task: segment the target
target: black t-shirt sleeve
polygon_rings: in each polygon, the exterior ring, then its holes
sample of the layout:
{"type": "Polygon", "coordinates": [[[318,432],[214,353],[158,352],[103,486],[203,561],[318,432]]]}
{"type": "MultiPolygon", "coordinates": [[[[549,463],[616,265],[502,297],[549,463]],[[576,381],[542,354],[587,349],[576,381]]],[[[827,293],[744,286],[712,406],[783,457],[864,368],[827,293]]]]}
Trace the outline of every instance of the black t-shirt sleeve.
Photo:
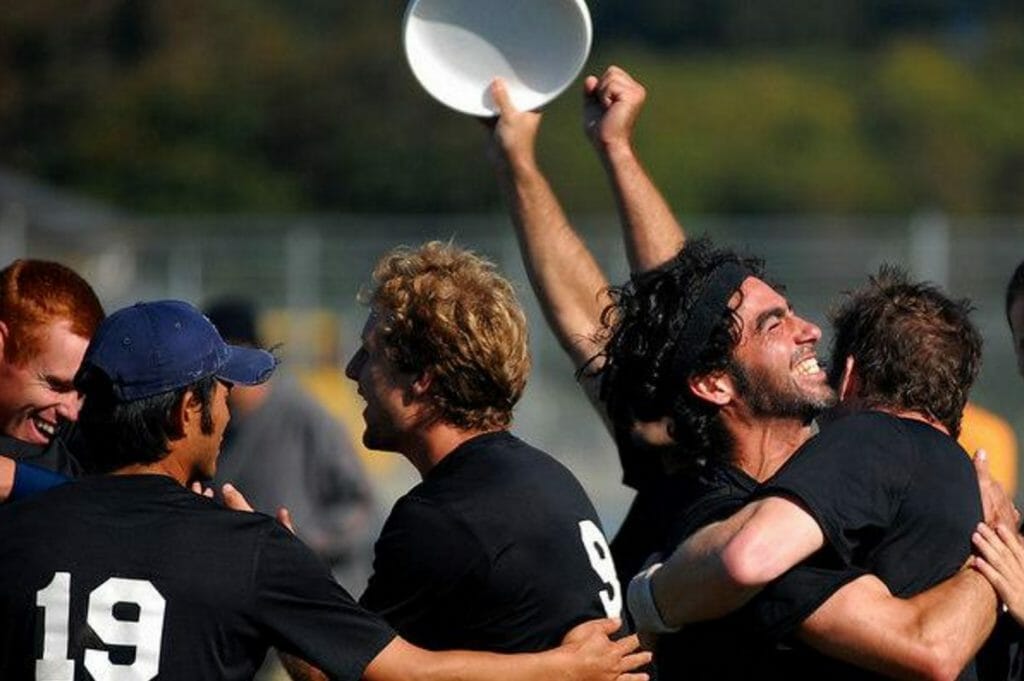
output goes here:
{"type": "Polygon", "coordinates": [[[847,417],[828,426],[801,448],[798,452],[776,475],[755,493],[754,497],[781,496],[793,499],[808,511],[823,531],[826,542],[845,564],[854,562],[860,548],[892,524],[912,477],[914,449],[895,420],[880,414],[867,413],[847,417]]]}
{"type": "Polygon", "coordinates": [[[755,634],[775,643],[791,636],[803,622],[843,586],[866,574],[866,570],[854,567],[837,568],[823,567],[802,564],[796,566],[768,585],[740,611],[746,622],[755,634]]]}
{"type": "Polygon", "coordinates": [[[365,668],[395,636],[394,631],[380,618],[358,606],[344,589],[334,581],[324,564],[301,542],[280,526],[268,523],[253,568],[252,601],[252,616],[268,633],[270,639],[276,647],[295,654],[320,668],[332,678],[354,680],[361,678],[365,668]]]}
{"type": "MultiPolygon", "coordinates": [[[[489,566],[486,552],[475,535],[460,521],[430,501],[408,496],[396,503],[375,546],[374,570],[360,603],[386,620],[407,638],[418,640],[432,640],[428,632],[415,631],[418,622],[437,622],[436,610],[445,608],[451,594],[457,592],[463,596],[472,592],[472,582],[483,583],[489,566]]],[[[460,608],[469,607],[463,603],[460,608]]]]}

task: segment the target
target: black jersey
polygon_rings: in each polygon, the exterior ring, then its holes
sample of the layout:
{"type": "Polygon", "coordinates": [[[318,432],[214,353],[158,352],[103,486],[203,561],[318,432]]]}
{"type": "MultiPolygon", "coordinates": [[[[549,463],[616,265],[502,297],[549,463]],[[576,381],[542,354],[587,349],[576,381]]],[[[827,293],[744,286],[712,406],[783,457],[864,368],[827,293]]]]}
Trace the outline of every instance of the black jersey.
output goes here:
{"type": "Polygon", "coordinates": [[[758,492],[758,496],[786,496],[798,500],[814,518],[825,535],[827,547],[842,563],[864,566],[881,579],[895,595],[912,596],[957,573],[971,552],[971,535],[983,516],[976,475],[968,455],[954,440],[926,423],[878,412],[861,412],[837,420],[812,439],[758,492]]]}
{"type": "Polygon", "coordinates": [[[375,547],[374,572],[360,603],[384,617],[404,638],[429,649],[465,648],[510,652],[543,650],[558,644],[568,629],[586,619],[619,615],[622,601],[620,586],[596,512],[579,483],[566,468],[547,455],[503,431],[476,436],[449,454],[394,506],[375,547]]]}
{"type": "Polygon", "coordinates": [[[615,431],[616,444],[623,469],[623,484],[636,490],[636,494],[610,546],[618,573],[626,581],[640,571],[651,555],[664,551],[678,529],[680,516],[689,514],[694,497],[702,491],[691,484],[692,476],[689,471],[671,470],[665,463],[678,455],[670,447],[649,445],[641,441],[627,428],[617,427],[615,431]]]}
{"type": "MultiPolygon", "coordinates": [[[[802,447],[786,465],[757,492],[757,496],[785,496],[799,501],[815,519],[825,535],[826,547],[813,558],[824,566],[841,570],[850,566],[865,569],[879,577],[895,596],[910,597],[956,574],[971,552],[971,535],[983,516],[976,477],[970,459],[954,440],[926,423],[877,412],[861,412],[838,419],[802,447]]],[[[789,634],[820,604],[809,601],[822,595],[802,589],[798,580],[784,580],[762,593],[757,623],[776,638],[789,634]]],[[[975,678],[974,665],[969,665],[960,678],[975,678]]]]}
{"type": "Polygon", "coordinates": [[[146,475],[88,478],[0,509],[0,679],[107,680],[111,679],[224,680],[251,679],[270,646],[295,653],[340,679],[359,679],[365,667],[395,636],[385,622],[358,607],[308,548],[266,515],[231,511],[180,486],[168,476],[146,475]]]}
{"type": "MultiPolygon", "coordinates": [[[[657,681],[742,681],[776,679],[791,681],[829,678],[818,674],[817,654],[799,644],[782,643],[761,635],[751,611],[760,606],[760,595],[741,610],[720,619],[692,624],[675,633],[659,636],[655,656],[657,681]]],[[[682,542],[702,527],[730,516],[747,503],[757,488],[758,482],[739,469],[726,463],[713,461],[697,470],[690,477],[677,480],[679,498],[689,500],[673,517],[664,554],[669,554],[682,542]]],[[[840,587],[864,572],[854,570],[842,571],[822,570],[810,565],[801,565],[786,574],[784,580],[799,580],[803,589],[812,590],[819,605],[840,587]]],[[[806,598],[809,592],[800,590],[806,598]]]]}

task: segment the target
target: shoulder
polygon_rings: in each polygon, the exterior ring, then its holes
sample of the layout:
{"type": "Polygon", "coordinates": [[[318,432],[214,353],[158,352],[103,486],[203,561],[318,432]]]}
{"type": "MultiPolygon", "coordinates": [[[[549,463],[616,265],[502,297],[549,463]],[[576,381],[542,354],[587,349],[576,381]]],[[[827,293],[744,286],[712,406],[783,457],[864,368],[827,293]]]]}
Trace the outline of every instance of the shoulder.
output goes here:
{"type": "Polygon", "coordinates": [[[379,543],[385,544],[391,542],[406,548],[423,544],[430,545],[459,543],[465,545],[478,543],[477,533],[465,514],[447,504],[419,494],[415,490],[402,497],[396,502],[384,524],[379,543]]]}
{"type": "Polygon", "coordinates": [[[679,542],[707,524],[721,520],[735,512],[746,503],[757,487],[757,482],[734,467],[726,464],[712,463],[701,469],[695,474],[686,476],[678,491],[680,497],[685,499],[672,521],[672,536],[679,542]]]}
{"type": "Polygon", "coordinates": [[[912,452],[912,444],[904,423],[900,418],[879,411],[862,411],[840,417],[823,425],[818,433],[801,446],[776,477],[790,475],[790,471],[797,471],[822,465],[857,469],[875,464],[889,466],[895,465],[912,452]]]}
{"type": "Polygon", "coordinates": [[[823,424],[818,434],[811,439],[802,449],[808,449],[819,448],[824,445],[833,443],[850,441],[856,438],[867,438],[871,440],[879,440],[883,438],[906,438],[906,432],[901,419],[881,411],[865,410],[845,415],[823,424]]]}

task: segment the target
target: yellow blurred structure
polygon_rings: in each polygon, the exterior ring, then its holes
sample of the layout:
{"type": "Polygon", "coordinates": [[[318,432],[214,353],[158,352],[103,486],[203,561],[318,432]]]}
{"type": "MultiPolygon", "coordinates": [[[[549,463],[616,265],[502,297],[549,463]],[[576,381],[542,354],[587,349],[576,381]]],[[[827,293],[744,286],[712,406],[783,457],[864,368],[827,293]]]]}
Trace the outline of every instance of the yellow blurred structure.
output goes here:
{"type": "Polygon", "coordinates": [[[1005,419],[973,403],[969,403],[965,409],[959,442],[964,449],[972,455],[979,449],[983,449],[987,452],[990,470],[993,477],[1012,498],[1016,494],[1018,483],[1017,441],[1014,431],[1005,419]]]}
{"type": "Polygon", "coordinates": [[[279,352],[302,384],[324,408],[341,422],[351,435],[353,444],[371,475],[389,472],[399,463],[399,458],[368,450],[363,446],[361,438],[364,428],[362,417],[363,402],[356,392],[354,383],[344,376],[346,358],[341,343],[342,319],[335,311],[323,308],[297,309],[278,308],[264,311],[259,318],[260,336],[273,347],[280,344],[279,352]]]}
{"type": "Polygon", "coordinates": [[[384,453],[368,451],[362,444],[362,435],[364,428],[362,416],[363,402],[356,392],[354,383],[344,376],[343,368],[339,366],[326,366],[297,372],[302,385],[309,390],[325,409],[341,421],[352,436],[353,443],[363,462],[372,475],[388,472],[394,468],[402,458],[395,456],[390,456],[384,453]]]}

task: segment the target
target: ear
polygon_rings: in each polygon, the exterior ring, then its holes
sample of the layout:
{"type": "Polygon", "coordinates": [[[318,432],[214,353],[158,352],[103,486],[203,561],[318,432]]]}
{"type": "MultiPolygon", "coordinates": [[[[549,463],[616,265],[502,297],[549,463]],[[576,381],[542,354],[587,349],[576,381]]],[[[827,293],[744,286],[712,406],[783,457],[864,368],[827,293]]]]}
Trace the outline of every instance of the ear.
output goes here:
{"type": "Polygon", "coordinates": [[[698,397],[718,406],[724,406],[730,403],[735,397],[735,387],[730,377],[724,371],[716,371],[705,375],[693,377],[688,381],[690,391],[698,397]]]}
{"type": "Polygon", "coordinates": [[[860,394],[861,383],[859,375],[856,369],[856,362],[852,355],[846,358],[842,375],[840,380],[838,394],[840,401],[845,401],[860,394]]]}
{"type": "Polygon", "coordinates": [[[5,355],[5,351],[9,334],[9,329],[5,322],[0,321],[0,361],[3,361],[5,355]]]}
{"type": "Polygon", "coordinates": [[[410,393],[415,398],[423,397],[429,390],[432,384],[432,375],[429,371],[424,371],[412,381],[409,387],[410,393]]]}
{"type": "Polygon", "coordinates": [[[172,410],[171,417],[171,423],[176,436],[183,436],[192,431],[190,429],[197,428],[201,420],[201,406],[200,402],[193,391],[189,390],[177,401],[172,410]]]}

